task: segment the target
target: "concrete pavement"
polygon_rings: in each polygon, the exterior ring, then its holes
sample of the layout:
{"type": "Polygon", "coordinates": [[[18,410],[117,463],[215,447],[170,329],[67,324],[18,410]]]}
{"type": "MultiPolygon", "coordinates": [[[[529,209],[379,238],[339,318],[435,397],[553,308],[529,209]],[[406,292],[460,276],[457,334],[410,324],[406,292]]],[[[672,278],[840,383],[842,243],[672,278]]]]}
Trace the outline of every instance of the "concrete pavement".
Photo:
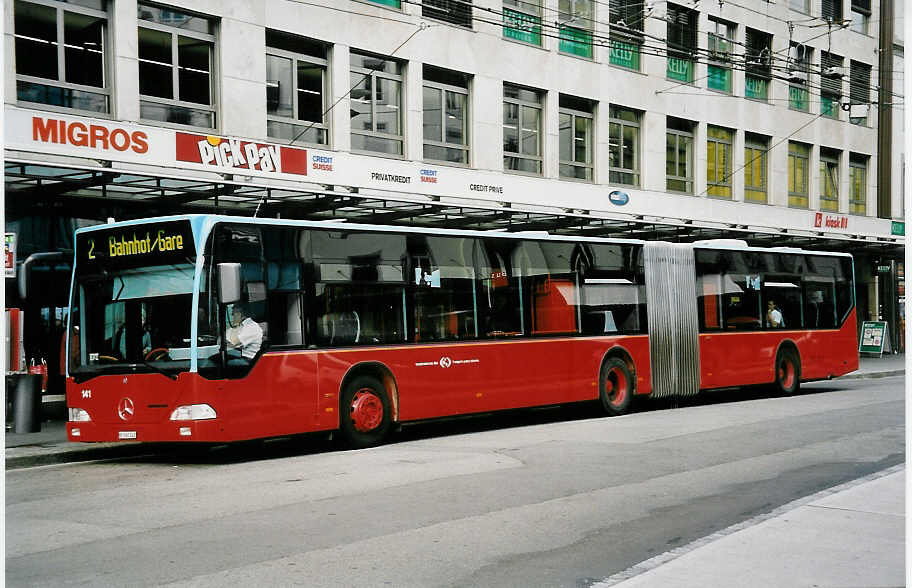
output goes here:
{"type": "MultiPolygon", "coordinates": [[[[905,546],[905,466],[901,465],[797,501],[641,563],[597,584],[601,588],[616,586],[631,588],[658,586],[693,587],[735,586],[756,587],[796,587],[819,586],[885,587],[906,585],[905,546]]],[[[42,424],[42,432],[23,434],[5,433],[6,469],[35,465],[120,457],[149,451],[141,444],[88,444],[67,442],[64,422],[53,421],[42,424]]],[[[906,365],[904,355],[887,355],[876,358],[861,358],[860,369],[842,378],[877,378],[904,374],[906,365]]]]}

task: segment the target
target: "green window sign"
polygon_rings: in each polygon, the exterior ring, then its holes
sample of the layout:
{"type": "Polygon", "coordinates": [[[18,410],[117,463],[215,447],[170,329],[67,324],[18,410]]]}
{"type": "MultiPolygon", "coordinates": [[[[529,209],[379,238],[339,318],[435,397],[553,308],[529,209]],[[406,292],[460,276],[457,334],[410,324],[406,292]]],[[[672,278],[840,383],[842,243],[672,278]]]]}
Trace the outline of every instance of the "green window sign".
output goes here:
{"type": "Polygon", "coordinates": [[[640,51],[638,45],[611,39],[610,44],[609,60],[611,64],[637,71],[640,69],[639,61],[640,57],[640,51]]]}
{"type": "Polygon", "coordinates": [[[592,43],[592,34],[588,31],[571,27],[562,27],[560,30],[560,44],[559,49],[561,52],[587,58],[592,58],[593,54],[592,43]]]}
{"type": "Polygon", "coordinates": [[[794,86],[789,86],[789,107],[796,110],[807,112],[809,109],[808,90],[806,88],[794,86]]]}
{"type": "Polygon", "coordinates": [[[667,61],[667,78],[685,82],[689,82],[692,80],[693,68],[693,62],[689,60],[675,57],[669,57],[667,61]]]}
{"type": "Polygon", "coordinates": [[[712,65],[708,65],[708,87],[711,89],[731,93],[731,71],[727,68],[712,65]]]}
{"type": "Polygon", "coordinates": [[[838,118],[839,101],[831,96],[821,95],[821,115],[832,118],[838,118]]]}
{"type": "Polygon", "coordinates": [[[503,11],[503,23],[504,21],[503,33],[504,37],[540,46],[541,44],[541,20],[539,16],[530,15],[504,8],[503,11]]]}
{"type": "Polygon", "coordinates": [[[891,235],[904,236],[904,222],[898,221],[892,221],[891,228],[891,235]]]}
{"type": "Polygon", "coordinates": [[[749,98],[767,101],[768,93],[768,80],[761,78],[748,75],[745,79],[745,96],[749,98]]]}
{"type": "Polygon", "coordinates": [[[401,2],[400,0],[369,0],[375,3],[387,6],[395,7],[396,8],[400,8],[401,2]]]}

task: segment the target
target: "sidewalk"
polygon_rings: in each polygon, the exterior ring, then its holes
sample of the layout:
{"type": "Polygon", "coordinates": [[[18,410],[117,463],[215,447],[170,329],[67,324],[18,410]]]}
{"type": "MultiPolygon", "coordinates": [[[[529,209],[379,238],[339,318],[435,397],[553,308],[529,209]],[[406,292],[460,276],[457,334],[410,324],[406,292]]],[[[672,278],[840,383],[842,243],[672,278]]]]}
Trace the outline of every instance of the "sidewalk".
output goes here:
{"type": "Polygon", "coordinates": [[[905,465],[898,466],[788,504],[767,515],[755,518],[642,563],[593,586],[593,588],[650,588],[658,586],[673,586],[677,588],[707,588],[737,586],[742,588],[873,587],[881,588],[906,586],[904,526],[905,465]]]}

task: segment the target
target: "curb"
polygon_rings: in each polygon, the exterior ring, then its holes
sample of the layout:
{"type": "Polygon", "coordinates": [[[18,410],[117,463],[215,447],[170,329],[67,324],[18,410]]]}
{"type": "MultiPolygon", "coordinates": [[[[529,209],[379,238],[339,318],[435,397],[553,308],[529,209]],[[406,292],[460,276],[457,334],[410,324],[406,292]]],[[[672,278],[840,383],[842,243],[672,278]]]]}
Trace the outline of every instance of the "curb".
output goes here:
{"type": "Polygon", "coordinates": [[[855,374],[849,374],[835,378],[833,378],[833,381],[839,380],[858,379],[870,379],[883,378],[897,376],[904,376],[907,370],[903,369],[901,370],[894,370],[879,372],[875,372],[855,374]]]}

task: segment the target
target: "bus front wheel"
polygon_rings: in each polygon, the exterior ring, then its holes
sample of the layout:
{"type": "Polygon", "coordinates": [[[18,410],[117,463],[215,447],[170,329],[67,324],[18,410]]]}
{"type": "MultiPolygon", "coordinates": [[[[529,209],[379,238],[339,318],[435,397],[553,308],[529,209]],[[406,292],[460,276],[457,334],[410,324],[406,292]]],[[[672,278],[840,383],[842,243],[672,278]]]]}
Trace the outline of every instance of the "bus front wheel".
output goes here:
{"type": "Polygon", "coordinates": [[[340,426],[344,437],[353,448],[364,448],[378,445],[383,442],[391,427],[391,414],[390,403],[386,389],[377,378],[363,374],[352,379],[344,390],[341,403],[340,426]]]}
{"type": "Polygon", "coordinates": [[[632,401],[633,391],[633,379],[625,361],[615,356],[605,361],[601,369],[599,387],[599,398],[604,411],[611,416],[624,415],[629,409],[632,401]]]}
{"type": "Polygon", "coordinates": [[[782,395],[793,395],[798,392],[800,384],[800,361],[796,352],[790,349],[783,349],[778,352],[775,364],[775,387],[778,393],[782,395]]]}

